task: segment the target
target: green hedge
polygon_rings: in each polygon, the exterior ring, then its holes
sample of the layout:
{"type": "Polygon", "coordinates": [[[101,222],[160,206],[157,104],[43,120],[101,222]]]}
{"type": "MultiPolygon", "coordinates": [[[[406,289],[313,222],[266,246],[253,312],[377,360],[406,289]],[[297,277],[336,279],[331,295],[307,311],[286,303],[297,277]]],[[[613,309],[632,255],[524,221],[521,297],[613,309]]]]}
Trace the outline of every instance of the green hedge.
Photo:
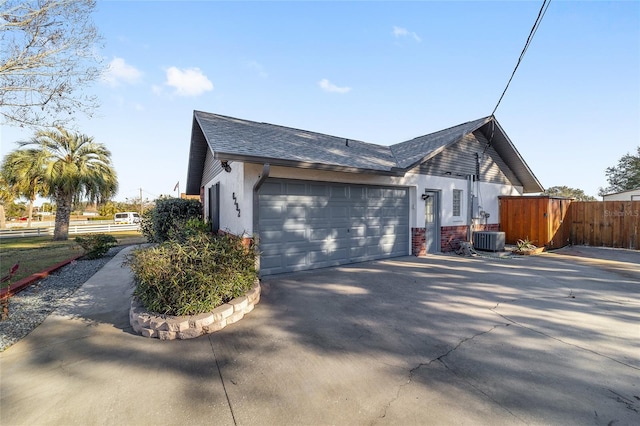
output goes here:
{"type": "Polygon", "coordinates": [[[103,257],[109,250],[109,249],[118,245],[117,239],[111,235],[105,234],[92,234],[85,237],[76,237],[75,242],[79,244],[86,252],[85,256],[89,259],[95,259],[103,257]]]}
{"type": "Polygon", "coordinates": [[[141,222],[141,231],[148,241],[158,243],[173,239],[180,238],[188,222],[198,221],[202,221],[202,205],[199,200],[172,198],[157,199],[154,208],[147,211],[143,214],[141,222]]]}
{"type": "Polygon", "coordinates": [[[128,256],[127,262],[134,274],[135,287],[134,294],[142,303],[148,311],[161,314],[174,315],[191,315],[209,312],[216,307],[244,294],[251,289],[257,277],[255,266],[256,252],[243,246],[242,238],[230,235],[213,236],[201,232],[186,237],[184,241],[168,240],[155,247],[135,250],[128,256]]]}

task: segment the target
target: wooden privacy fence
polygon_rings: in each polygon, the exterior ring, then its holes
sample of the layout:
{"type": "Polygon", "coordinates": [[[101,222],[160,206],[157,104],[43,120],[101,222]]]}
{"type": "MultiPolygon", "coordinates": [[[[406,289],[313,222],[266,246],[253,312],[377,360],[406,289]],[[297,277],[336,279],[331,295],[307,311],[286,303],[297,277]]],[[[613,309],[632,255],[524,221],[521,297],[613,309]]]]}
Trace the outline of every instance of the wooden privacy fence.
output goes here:
{"type": "Polygon", "coordinates": [[[636,249],[640,249],[640,201],[595,201],[593,202],[572,202],[570,207],[571,221],[570,239],[572,244],[636,249]]]}
{"type": "Polygon", "coordinates": [[[569,244],[570,230],[567,220],[571,203],[571,199],[542,196],[504,196],[499,198],[500,230],[505,233],[505,244],[516,244],[519,239],[527,239],[538,247],[559,248],[569,244]]]}
{"type": "Polygon", "coordinates": [[[500,230],[505,232],[506,244],[516,244],[518,239],[528,239],[538,246],[544,246],[549,249],[562,247],[568,244],[640,249],[640,201],[572,201],[571,199],[545,196],[519,197],[500,197],[500,230]]]}

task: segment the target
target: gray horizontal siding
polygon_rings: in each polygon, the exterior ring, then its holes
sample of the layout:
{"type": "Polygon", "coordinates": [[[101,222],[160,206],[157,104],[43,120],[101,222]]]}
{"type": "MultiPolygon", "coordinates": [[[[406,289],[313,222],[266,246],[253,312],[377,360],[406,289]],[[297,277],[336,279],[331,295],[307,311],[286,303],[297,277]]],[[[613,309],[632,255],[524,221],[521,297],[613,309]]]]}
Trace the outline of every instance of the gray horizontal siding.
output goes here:
{"type": "Polygon", "coordinates": [[[213,154],[211,150],[207,150],[202,178],[201,182],[201,186],[204,186],[207,182],[211,181],[214,177],[223,171],[220,160],[215,160],[213,154]]]}
{"type": "Polygon", "coordinates": [[[446,148],[442,152],[413,169],[411,173],[465,179],[467,175],[476,175],[476,153],[478,156],[480,173],[479,180],[483,182],[503,184],[522,185],[513,172],[491,145],[487,147],[488,141],[481,132],[477,131],[463,137],[458,141],[446,148]]]}
{"type": "MultiPolygon", "coordinates": [[[[490,144],[484,153],[485,154],[480,156],[480,181],[484,182],[506,184],[510,184],[516,186],[522,186],[522,184],[503,159],[490,144]]],[[[483,150],[483,152],[489,142],[485,136],[479,131],[473,133],[483,150]]]]}

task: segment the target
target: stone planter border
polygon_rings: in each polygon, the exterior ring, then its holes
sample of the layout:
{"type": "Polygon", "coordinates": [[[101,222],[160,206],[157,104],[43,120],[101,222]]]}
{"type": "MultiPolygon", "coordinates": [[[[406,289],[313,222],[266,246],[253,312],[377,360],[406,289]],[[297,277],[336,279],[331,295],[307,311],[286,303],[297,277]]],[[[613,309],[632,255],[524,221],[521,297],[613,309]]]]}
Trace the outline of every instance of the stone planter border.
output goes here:
{"type": "Polygon", "coordinates": [[[537,247],[539,248],[528,250],[517,250],[517,249],[512,251],[513,254],[522,255],[534,255],[542,253],[547,249],[544,247],[537,247]]]}
{"type": "Polygon", "coordinates": [[[130,323],[135,332],[145,337],[158,338],[162,340],[189,339],[198,337],[204,334],[209,334],[221,330],[226,326],[237,322],[254,309],[255,305],[259,303],[261,288],[257,278],[254,287],[243,296],[234,299],[225,304],[215,308],[212,312],[189,316],[180,316],[160,315],[148,312],[135,297],[131,299],[130,316],[130,323]]]}

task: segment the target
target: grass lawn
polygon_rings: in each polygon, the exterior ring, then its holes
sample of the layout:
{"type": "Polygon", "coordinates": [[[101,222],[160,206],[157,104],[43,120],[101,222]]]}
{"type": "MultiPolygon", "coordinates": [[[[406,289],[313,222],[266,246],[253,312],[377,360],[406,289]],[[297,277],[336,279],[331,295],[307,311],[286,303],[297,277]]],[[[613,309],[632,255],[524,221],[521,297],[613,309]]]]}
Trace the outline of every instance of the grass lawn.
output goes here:
{"type": "MultiPolygon", "coordinates": [[[[40,272],[47,268],[74,256],[84,254],[83,250],[74,240],[77,235],[70,235],[68,241],[53,241],[50,236],[0,239],[0,275],[5,276],[14,264],[19,263],[19,268],[17,272],[9,282],[2,283],[0,287],[4,287],[34,273],[40,272]]],[[[110,232],[118,241],[118,245],[128,245],[146,243],[146,238],[136,231],[110,232]]]]}

